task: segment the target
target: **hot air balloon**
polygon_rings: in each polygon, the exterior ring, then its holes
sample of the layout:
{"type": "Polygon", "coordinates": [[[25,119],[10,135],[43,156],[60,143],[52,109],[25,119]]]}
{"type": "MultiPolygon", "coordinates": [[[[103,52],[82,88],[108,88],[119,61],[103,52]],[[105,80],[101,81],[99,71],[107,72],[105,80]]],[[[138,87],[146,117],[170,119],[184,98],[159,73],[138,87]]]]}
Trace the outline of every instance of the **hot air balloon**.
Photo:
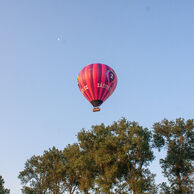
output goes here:
{"type": "Polygon", "coordinates": [[[117,83],[117,78],[116,74],[112,68],[111,68],[107,65],[99,63],[94,63],[89,65],[88,65],[81,70],[78,76],[78,86],[81,92],[85,97],[93,106],[93,112],[100,111],[100,110],[99,106],[112,94],[116,87],[117,83]]]}

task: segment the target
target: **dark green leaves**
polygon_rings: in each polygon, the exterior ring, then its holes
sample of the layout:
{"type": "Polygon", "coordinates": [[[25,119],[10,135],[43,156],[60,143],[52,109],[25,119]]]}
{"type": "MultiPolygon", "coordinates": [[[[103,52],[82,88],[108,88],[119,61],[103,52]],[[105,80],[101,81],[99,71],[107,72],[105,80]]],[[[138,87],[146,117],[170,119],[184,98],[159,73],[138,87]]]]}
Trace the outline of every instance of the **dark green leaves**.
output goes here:
{"type": "Polygon", "coordinates": [[[4,185],[5,181],[4,183],[4,180],[0,174],[0,194],[9,194],[10,192],[10,190],[5,188],[4,185]]]}
{"type": "Polygon", "coordinates": [[[155,147],[159,149],[159,150],[165,145],[167,149],[167,155],[165,158],[160,160],[161,168],[162,166],[164,176],[167,177],[170,184],[169,187],[165,182],[161,186],[162,190],[166,190],[166,193],[184,193],[192,191],[193,180],[192,174],[194,170],[193,164],[194,154],[193,150],[194,146],[193,135],[194,137],[194,124],[193,120],[187,120],[185,123],[184,119],[179,118],[174,121],[169,121],[166,119],[159,123],[155,123],[153,127],[154,129],[154,139],[155,147]]]}
{"type": "Polygon", "coordinates": [[[117,193],[121,194],[130,193],[149,193],[154,194],[158,192],[154,180],[155,175],[150,172],[149,166],[154,159],[153,151],[153,147],[160,149],[165,148],[167,152],[166,157],[161,159],[160,162],[164,176],[168,178],[169,183],[162,183],[160,186],[160,193],[180,193],[192,192],[193,179],[192,179],[194,154],[193,149],[194,124],[193,120],[178,119],[175,121],[169,121],[166,119],[153,125],[154,133],[147,129],[141,126],[136,122],[130,122],[124,118],[107,127],[104,124],[92,126],[90,130],[83,130],[78,133],[78,143],[66,146],[62,152],[54,147],[45,152],[40,156],[32,156],[25,164],[24,170],[20,172],[19,177],[24,186],[22,191],[26,194],[50,194],[48,193],[56,194],[81,192],[86,194],[91,193],[103,193],[108,194],[117,193]]]}

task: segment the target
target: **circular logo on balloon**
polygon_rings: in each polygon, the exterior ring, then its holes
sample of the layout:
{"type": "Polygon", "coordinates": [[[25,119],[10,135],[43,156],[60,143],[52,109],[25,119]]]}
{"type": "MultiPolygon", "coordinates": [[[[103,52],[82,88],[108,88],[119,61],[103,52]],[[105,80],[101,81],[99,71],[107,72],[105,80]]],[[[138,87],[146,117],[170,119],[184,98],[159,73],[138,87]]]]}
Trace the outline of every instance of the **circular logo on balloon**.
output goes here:
{"type": "Polygon", "coordinates": [[[115,78],[115,73],[111,70],[107,70],[107,77],[109,82],[111,83],[115,78]]]}

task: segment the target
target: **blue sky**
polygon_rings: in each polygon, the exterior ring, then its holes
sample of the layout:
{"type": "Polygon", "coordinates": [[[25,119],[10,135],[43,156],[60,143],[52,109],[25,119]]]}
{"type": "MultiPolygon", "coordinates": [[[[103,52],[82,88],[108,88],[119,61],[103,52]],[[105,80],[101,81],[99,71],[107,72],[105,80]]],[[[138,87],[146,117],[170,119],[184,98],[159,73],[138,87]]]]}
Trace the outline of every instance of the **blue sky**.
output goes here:
{"type": "MultiPolygon", "coordinates": [[[[12,194],[19,194],[21,187],[20,182],[17,177],[19,173],[24,167],[24,163],[33,155],[41,154],[53,146],[62,149],[68,144],[76,142],[76,135],[83,128],[89,129],[91,125],[103,123],[109,124],[124,117],[131,121],[138,121],[142,126],[151,128],[153,123],[160,121],[164,118],[172,120],[181,117],[188,119],[194,117],[194,84],[194,0],[188,0],[49,0],[0,0],[0,149],[0,172],[12,194]],[[77,86],[77,75],[84,66],[95,62],[102,62],[112,67],[118,75],[118,85],[113,95],[102,105],[101,112],[93,113],[91,105],[84,99],[77,86]]],[[[162,154],[156,153],[157,157],[152,166],[153,172],[157,173],[156,182],[164,180],[160,172],[158,161],[162,154]]]]}

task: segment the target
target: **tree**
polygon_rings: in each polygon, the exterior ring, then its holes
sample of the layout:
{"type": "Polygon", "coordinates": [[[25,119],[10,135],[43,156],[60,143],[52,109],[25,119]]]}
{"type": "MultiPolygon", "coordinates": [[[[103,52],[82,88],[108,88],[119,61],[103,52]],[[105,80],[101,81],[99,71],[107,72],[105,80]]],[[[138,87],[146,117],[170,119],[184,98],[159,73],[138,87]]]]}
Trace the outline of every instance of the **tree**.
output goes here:
{"type": "MultiPolygon", "coordinates": [[[[88,160],[84,161],[83,153],[82,156],[78,144],[74,144],[72,145],[68,145],[62,152],[54,147],[48,151],[44,151],[44,154],[40,156],[32,156],[25,164],[24,170],[20,172],[19,176],[18,176],[24,186],[22,192],[26,194],[38,194],[36,193],[46,194],[50,193],[55,194],[61,194],[66,191],[73,194],[79,186],[80,190],[84,190],[86,188],[82,185],[88,185],[91,182],[87,178],[86,174],[89,170],[88,165],[91,162],[88,160]]],[[[92,186],[90,184],[89,188],[92,186]]]]}
{"type": "Polygon", "coordinates": [[[42,157],[40,156],[32,156],[25,164],[25,169],[22,171],[20,173],[18,177],[21,181],[22,184],[26,186],[28,183],[30,187],[31,188],[35,191],[33,192],[42,193],[44,194],[48,190],[46,182],[46,172],[42,163],[42,157]]]}
{"type": "Polygon", "coordinates": [[[24,170],[20,172],[19,176],[18,176],[24,186],[23,191],[25,193],[40,193],[42,194],[47,193],[51,193],[56,194],[63,193],[65,189],[63,183],[64,167],[64,163],[62,151],[60,151],[54,147],[51,149],[48,150],[50,151],[45,151],[43,155],[41,156],[32,156],[25,164],[25,168],[24,170]]]}
{"type": "Polygon", "coordinates": [[[27,186],[24,186],[22,189],[22,193],[25,194],[36,194],[36,192],[34,191],[35,190],[27,186]]]}
{"type": "Polygon", "coordinates": [[[64,182],[65,168],[65,160],[62,151],[59,150],[54,147],[51,149],[48,150],[50,151],[45,151],[42,157],[42,163],[46,172],[46,183],[48,188],[51,193],[56,194],[64,193],[65,189],[63,182],[64,182]]]}
{"type": "Polygon", "coordinates": [[[23,185],[23,193],[28,194],[35,194],[39,193],[44,194],[61,194],[65,192],[72,194],[78,191],[86,194],[93,193],[103,193],[107,194],[116,193],[122,194],[129,193],[156,193],[156,188],[154,182],[154,175],[149,171],[148,167],[154,158],[150,143],[152,141],[152,137],[151,133],[148,129],[144,128],[135,122],[129,122],[124,118],[107,127],[104,124],[92,126],[90,131],[83,130],[78,133],[78,143],[66,146],[62,152],[54,147],[53,147],[40,156],[33,156],[26,162],[24,170],[20,172],[19,177],[23,185]]]}
{"type": "Polygon", "coordinates": [[[118,166],[119,164],[120,175],[119,180],[120,178],[119,190],[124,191],[127,193],[131,192],[136,193],[156,193],[156,187],[154,183],[154,177],[155,175],[150,172],[148,168],[149,164],[153,161],[154,157],[151,147],[152,134],[148,129],[141,126],[136,122],[129,122],[124,118],[119,121],[114,123],[110,128],[116,136],[117,146],[117,154],[118,152],[117,158],[118,166]]]}
{"type": "Polygon", "coordinates": [[[96,169],[94,165],[93,158],[85,150],[81,150],[80,146],[77,144],[72,144],[74,145],[69,145],[65,148],[63,152],[66,163],[65,166],[65,173],[66,173],[65,177],[65,181],[64,183],[68,189],[69,194],[74,193],[78,187],[80,191],[85,193],[87,194],[94,186],[95,175],[96,169]]]}
{"type": "Polygon", "coordinates": [[[4,180],[0,174],[0,194],[9,194],[10,192],[10,190],[5,188],[4,185],[5,181],[4,183],[4,180]]]}
{"type": "Polygon", "coordinates": [[[82,130],[78,135],[78,139],[80,144],[81,149],[90,154],[93,158],[95,168],[97,169],[95,181],[98,187],[97,188],[98,191],[109,194],[114,190],[118,193],[128,193],[132,191],[135,193],[143,193],[147,192],[151,193],[154,189],[154,175],[150,173],[147,167],[154,158],[153,153],[151,149],[150,142],[152,137],[151,132],[138,125],[138,123],[133,122],[129,122],[124,118],[110,126],[105,127],[104,124],[93,126],[91,130],[89,131],[82,130]]]}
{"type": "Polygon", "coordinates": [[[180,194],[184,193],[193,192],[193,179],[194,165],[193,167],[194,153],[193,151],[194,143],[193,139],[194,135],[194,120],[189,120],[185,121],[181,117],[175,121],[169,121],[165,119],[160,122],[153,124],[154,132],[154,145],[159,151],[165,146],[167,150],[167,154],[165,158],[160,160],[161,168],[162,166],[164,176],[169,180],[170,185],[163,183],[161,186],[163,193],[173,193],[180,194]]]}
{"type": "Polygon", "coordinates": [[[94,169],[96,170],[94,171],[95,177],[95,183],[96,183],[98,187],[96,189],[97,191],[105,193],[110,193],[114,183],[116,183],[116,175],[118,171],[118,167],[116,162],[117,158],[116,153],[116,145],[114,141],[113,142],[114,136],[111,135],[111,130],[109,130],[109,128],[104,126],[104,124],[100,125],[92,126],[92,130],[91,131],[87,131],[83,130],[78,134],[78,138],[80,145],[81,149],[89,156],[90,156],[91,164],[93,164],[93,168],[90,165],[90,169],[94,169]]]}
{"type": "Polygon", "coordinates": [[[81,150],[79,159],[75,162],[76,164],[78,179],[78,186],[80,191],[85,193],[86,194],[87,194],[91,191],[89,190],[93,190],[95,183],[96,170],[97,171],[95,164],[94,166],[94,161],[90,154],[91,153],[84,152],[86,151],[82,151],[81,150]]]}
{"type": "Polygon", "coordinates": [[[77,167],[77,163],[80,156],[80,150],[78,145],[76,144],[72,144],[74,145],[68,145],[65,149],[64,147],[63,154],[65,162],[65,170],[64,179],[63,183],[67,191],[71,194],[73,194],[76,190],[78,187],[79,182],[78,181],[79,177],[77,167]]]}

